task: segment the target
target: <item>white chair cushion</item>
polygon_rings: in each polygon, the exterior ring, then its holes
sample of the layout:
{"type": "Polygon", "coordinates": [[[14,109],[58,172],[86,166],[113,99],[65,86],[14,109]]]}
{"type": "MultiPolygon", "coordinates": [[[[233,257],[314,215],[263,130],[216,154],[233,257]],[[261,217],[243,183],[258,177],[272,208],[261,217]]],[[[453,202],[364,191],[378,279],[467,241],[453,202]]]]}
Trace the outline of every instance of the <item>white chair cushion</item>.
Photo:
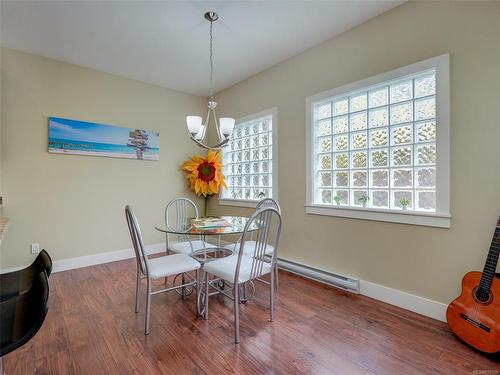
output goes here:
{"type": "MultiPolygon", "coordinates": [[[[244,245],[243,254],[249,256],[253,256],[255,251],[256,241],[246,241],[244,245]]],[[[236,247],[236,251],[240,249],[240,245],[241,244],[237,243],[236,244],[232,244],[225,246],[225,248],[234,252],[236,247]]],[[[268,244],[266,244],[265,253],[267,255],[272,255],[274,251],[274,247],[268,244]]]]}
{"type": "Polygon", "coordinates": [[[205,247],[207,250],[211,248],[216,248],[216,246],[200,240],[194,240],[192,241],[188,241],[172,243],[169,243],[168,250],[169,250],[175,253],[190,254],[194,251],[202,250],[205,247]]]}
{"type": "MultiPolygon", "coordinates": [[[[234,282],[237,263],[238,259],[238,255],[234,255],[206,263],[204,267],[205,271],[221,278],[232,283],[234,282]]],[[[248,256],[243,255],[241,262],[239,276],[239,284],[250,280],[251,276],[253,258],[248,256]]],[[[263,261],[261,272],[257,275],[253,275],[256,277],[262,276],[271,272],[271,264],[263,261]]],[[[257,267],[258,263],[254,266],[257,267]]]]}
{"type": "Polygon", "coordinates": [[[150,278],[155,279],[169,276],[174,275],[185,272],[196,270],[200,268],[200,263],[191,257],[185,254],[173,254],[149,259],[149,266],[150,278]]]}

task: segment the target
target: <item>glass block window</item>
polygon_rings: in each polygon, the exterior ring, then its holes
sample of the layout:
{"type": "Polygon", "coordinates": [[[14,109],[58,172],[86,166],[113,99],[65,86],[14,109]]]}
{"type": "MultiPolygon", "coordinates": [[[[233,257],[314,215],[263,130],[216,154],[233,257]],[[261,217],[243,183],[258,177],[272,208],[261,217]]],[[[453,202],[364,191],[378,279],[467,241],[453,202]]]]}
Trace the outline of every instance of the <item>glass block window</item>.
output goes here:
{"type": "Polygon", "coordinates": [[[312,132],[313,204],[352,207],[397,210],[436,212],[436,129],[439,125],[436,119],[436,69],[429,69],[418,73],[384,82],[311,103],[312,119],[312,132]]]}
{"type": "Polygon", "coordinates": [[[222,199],[226,199],[252,201],[258,201],[265,197],[273,198],[273,164],[272,160],[273,150],[273,139],[272,135],[273,121],[273,115],[269,114],[240,122],[235,125],[231,141],[224,149],[223,154],[224,174],[226,178],[227,189],[224,189],[222,193],[222,199]]]}

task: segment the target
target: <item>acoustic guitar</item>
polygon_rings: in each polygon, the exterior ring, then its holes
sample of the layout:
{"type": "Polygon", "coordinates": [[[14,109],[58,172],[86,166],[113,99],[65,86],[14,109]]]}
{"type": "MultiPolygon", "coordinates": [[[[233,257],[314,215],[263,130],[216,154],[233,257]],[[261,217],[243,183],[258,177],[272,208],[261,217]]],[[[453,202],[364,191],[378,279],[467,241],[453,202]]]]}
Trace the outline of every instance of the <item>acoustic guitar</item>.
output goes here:
{"type": "Polygon", "coordinates": [[[500,252],[500,218],[498,219],[490,249],[482,273],[477,271],[467,273],[463,278],[461,295],[448,306],[446,315],[448,324],[453,332],[466,343],[482,352],[491,353],[500,352],[500,274],[495,274],[500,252]]]}

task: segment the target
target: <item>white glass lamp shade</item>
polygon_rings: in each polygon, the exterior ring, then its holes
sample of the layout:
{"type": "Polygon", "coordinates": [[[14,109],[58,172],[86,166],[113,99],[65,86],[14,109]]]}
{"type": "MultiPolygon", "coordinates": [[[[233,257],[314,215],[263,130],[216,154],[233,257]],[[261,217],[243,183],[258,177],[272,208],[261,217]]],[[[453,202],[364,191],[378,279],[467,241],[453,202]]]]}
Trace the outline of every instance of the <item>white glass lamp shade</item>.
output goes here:
{"type": "Polygon", "coordinates": [[[227,138],[231,135],[234,128],[235,123],[235,119],[231,118],[220,118],[219,123],[220,121],[220,133],[226,138],[227,138]]]}
{"type": "Polygon", "coordinates": [[[186,121],[189,133],[193,136],[197,135],[199,133],[202,126],[202,117],[198,116],[186,116],[186,121]]]}
{"type": "Polygon", "coordinates": [[[200,129],[194,136],[195,139],[199,141],[203,140],[204,136],[205,136],[205,132],[206,126],[202,124],[200,127],[200,129]]]}

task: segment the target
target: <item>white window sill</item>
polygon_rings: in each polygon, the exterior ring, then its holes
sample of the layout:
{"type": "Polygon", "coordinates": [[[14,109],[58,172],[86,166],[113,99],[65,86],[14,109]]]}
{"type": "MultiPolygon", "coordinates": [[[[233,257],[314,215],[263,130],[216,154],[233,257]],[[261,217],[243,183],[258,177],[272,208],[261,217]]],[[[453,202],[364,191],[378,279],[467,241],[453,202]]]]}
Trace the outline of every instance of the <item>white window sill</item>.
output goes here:
{"type": "Polygon", "coordinates": [[[219,205],[228,206],[235,206],[240,207],[253,208],[255,209],[259,201],[246,200],[232,199],[219,199],[219,205]]]}
{"type": "Polygon", "coordinates": [[[314,204],[316,205],[305,205],[306,213],[311,214],[330,216],[370,220],[408,224],[434,227],[445,228],[450,228],[451,217],[449,214],[437,213],[432,213],[409,211],[399,211],[369,208],[340,207],[314,204]]]}

